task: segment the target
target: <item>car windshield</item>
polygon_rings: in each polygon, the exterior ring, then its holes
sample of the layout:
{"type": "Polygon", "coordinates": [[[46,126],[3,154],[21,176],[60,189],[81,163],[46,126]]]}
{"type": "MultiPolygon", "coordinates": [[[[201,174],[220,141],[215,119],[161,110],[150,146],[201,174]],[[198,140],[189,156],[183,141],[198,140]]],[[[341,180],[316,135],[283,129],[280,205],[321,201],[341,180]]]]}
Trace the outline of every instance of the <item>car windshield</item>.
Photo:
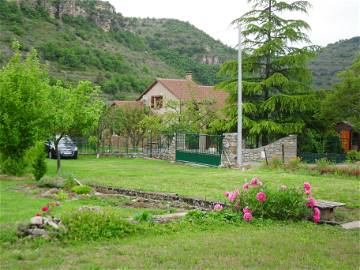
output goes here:
{"type": "Polygon", "coordinates": [[[59,146],[65,146],[70,147],[74,145],[73,141],[69,138],[67,137],[63,138],[59,141],[59,146]]]}

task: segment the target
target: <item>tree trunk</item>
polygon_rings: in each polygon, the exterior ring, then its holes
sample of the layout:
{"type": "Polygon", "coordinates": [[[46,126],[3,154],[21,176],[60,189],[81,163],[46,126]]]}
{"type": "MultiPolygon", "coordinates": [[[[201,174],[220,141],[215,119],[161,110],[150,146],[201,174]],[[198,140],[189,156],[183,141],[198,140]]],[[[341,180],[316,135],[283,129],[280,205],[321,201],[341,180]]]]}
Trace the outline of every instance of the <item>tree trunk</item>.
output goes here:
{"type": "Polygon", "coordinates": [[[58,143],[60,142],[56,141],[55,148],[56,155],[57,159],[57,175],[60,176],[61,174],[61,159],[60,154],[58,150],[58,143]]]}
{"type": "Polygon", "coordinates": [[[63,136],[63,134],[61,134],[58,139],[56,139],[56,135],[54,136],[55,140],[54,139],[55,146],[55,150],[57,157],[57,175],[60,176],[61,174],[61,158],[58,147],[59,143],[63,136]]]}
{"type": "Polygon", "coordinates": [[[101,150],[100,152],[101,144],[99,140],[98,139],[96,146],[97,152],[96,157],[97,159],[101,156],[100,155],[101,150]]]}

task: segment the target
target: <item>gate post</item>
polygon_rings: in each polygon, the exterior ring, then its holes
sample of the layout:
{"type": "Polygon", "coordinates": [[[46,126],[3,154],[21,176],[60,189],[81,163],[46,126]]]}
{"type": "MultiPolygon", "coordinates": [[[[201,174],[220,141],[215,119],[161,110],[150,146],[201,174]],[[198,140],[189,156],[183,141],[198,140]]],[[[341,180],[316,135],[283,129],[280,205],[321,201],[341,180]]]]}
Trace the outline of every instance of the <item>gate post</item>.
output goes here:
{"type": "Polygon", "coordinates": [[[152,158],[152,132],[150,132],[150,158],[152,158]]]}

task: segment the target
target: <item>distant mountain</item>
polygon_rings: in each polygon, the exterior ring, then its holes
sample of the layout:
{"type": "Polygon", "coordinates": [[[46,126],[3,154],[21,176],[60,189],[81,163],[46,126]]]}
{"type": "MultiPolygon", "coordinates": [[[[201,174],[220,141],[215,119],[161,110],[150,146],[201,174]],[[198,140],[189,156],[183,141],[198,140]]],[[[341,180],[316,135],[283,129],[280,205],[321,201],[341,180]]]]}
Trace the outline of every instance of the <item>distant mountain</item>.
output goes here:
{"type": "Polygon", "coordinates": [[[37,49],[42,60],[48,64],[50,73],[53,79],[60,79],[70,83],[80,80],[90,80],[101,86],[105,95],[110,98],[132,99],[142,91],[157,77],[179,78],[184,76],[186,72],[191,71],[195,80],[202,84],[213,85],[216,81],[216,74],[222,62],[236,57],[236,51],[215,40],[189,23],[171,19],[151,19],[127,18],[116,12],[113,6],[107,2],[96,0],[0,0],[0,67],[4,64],[12,53],[10,49],[12,41],[17,39],[22,45],[22,50],[26,52],[33,48],[37,49]]]}
{"type": "MultiPolygon", "coordinates": [[[[81,80],[90,80],[101,86],[104,94],[109,99],[132,99],[137,96],[157,77],[181,78],[187,72],[191,71],[195,80],[199,83],[207,85],[212,85],[218,82],[217,73],[221,64],[225,61],[231,59],[236,59],[236,51],[216,40],[189,23],[173,19],[127,18],[116,12],[113,6],[107,2],[96,0],[0,0],[0,67],[6,63],[12,53],[10,48],[13,41],[18,40],[22,45],[22,51],[27,52],[33,48],[37,49],[43,62],[47,63],[52,80],[60,79],[69,84],[81,80]]],[[[350,66],[360,49],[360,36],[347,40],[343,40],[325,47],[309,65],[314,74],[314,87],[319,88],[330,88],[333,83],[337,81],[336,73],[350,66]]]]}
{"type": "Polygon", "coordinates": [[[322,88],[326,89],[330,89],[332,85],[338,81],[338,77],[336,75],[338,72],[348,68],[355,61],[356,55],[360,53],[360,37],[355,37],[345,40],[341,40],[335,43],[330,44],[325,47],[319,52],[317,56],[309,65],[310,69],[312,70],[313,76],[313,83],[314,87],[318,89],[322,88]]]}

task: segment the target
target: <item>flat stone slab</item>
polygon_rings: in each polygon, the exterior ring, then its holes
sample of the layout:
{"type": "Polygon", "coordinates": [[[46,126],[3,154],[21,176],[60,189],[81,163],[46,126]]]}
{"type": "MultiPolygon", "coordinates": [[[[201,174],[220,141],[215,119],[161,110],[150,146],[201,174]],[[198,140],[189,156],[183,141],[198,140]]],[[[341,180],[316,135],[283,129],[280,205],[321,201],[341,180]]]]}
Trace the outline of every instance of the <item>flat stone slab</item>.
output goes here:
{"type": "Polygon", "coordinates": [[[330,201],[322,200],[316,200],[316,207],[318,207],[320,209],[329,209],[339,207],[345,206],[345,204],[343,203],[330,201]]]}
{"type": "Polygon", "coordinates": [[[360,227],[360,221],[355,221],[347,223],[341,225],[342,228],[347,229],[359,229],[360,227]]]}
{"type": "Polygon", "coordinates": [[[178,212],[180,213],[176,213],[164,215],[160,215],[154,216],[154,222],[161,223],[163,223],[175,220],[181,218],[182,218],[188,213],[186,212],[178,212]]]}

